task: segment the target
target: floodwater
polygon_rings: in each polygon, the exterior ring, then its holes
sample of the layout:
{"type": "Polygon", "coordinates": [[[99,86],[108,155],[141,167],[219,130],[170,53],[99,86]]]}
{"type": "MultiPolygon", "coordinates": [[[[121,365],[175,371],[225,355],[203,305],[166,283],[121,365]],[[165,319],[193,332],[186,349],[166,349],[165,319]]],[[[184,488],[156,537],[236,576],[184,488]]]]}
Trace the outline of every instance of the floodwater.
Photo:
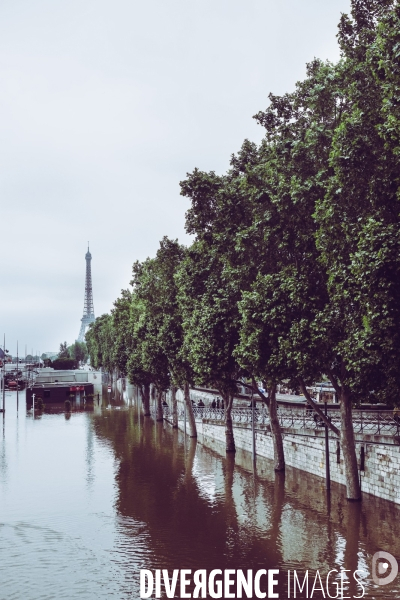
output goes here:
{"type": "MultiPolygon", "coordinates": [[[[309,569],[309,594],[297,592],[296,598],[327,598],[326,577],[330,570],[349,569],[340,597],[362,597],[362,591],[351,575],[357,568],[364,571],[365,598],[393,599],[400,597],[399,575],[390,585],[378,586],[372,583],[370,573],[373,554],[382,549],[400,559],[399,520],[400,508],[365,495],[362,504],[346,503],[343,487],[334,484],[328,499],[321,479],[289,468],[284,476],[274,474],[270,461],[258,460],[256,473],[252,472],[249,457],[243,453],[227,458],[214,443],[212,448],[187,438],[169,426],[138,417],[137,407],[115,402],[108,409],[105,404],[90,412],[41,414],[26,411],[24,397],[21,392],[18,415],[16,409],[16,394],[7,394],[5,419],[0,414],[0,600],[89,599],[139,599],[139,569],[174,569],[243,569],[279,569],[279,598],[288,598],[288,570],[296,572],[300,581],[309,569]],[[325,589],[310,593],[318,569],[325,589]]],[[[330,595],[337,598],[336,588],[331,584],[330,595]]]]}

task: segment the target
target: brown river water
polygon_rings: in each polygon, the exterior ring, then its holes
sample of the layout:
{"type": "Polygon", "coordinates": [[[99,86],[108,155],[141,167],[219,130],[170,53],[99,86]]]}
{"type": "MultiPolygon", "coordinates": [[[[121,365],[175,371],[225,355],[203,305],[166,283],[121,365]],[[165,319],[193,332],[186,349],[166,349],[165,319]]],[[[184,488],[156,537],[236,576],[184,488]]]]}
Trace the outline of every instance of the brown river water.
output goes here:
{"type": "MultiPolygon", "coordinates": [[[[6,416],[0,415],[0,600],[140,599],[139,574],[141,569],[176,569],[206,570],[247,569],[278,569],[279,599],[289,598],[287,572],[295,570],[300,581],[308,569],[311,583],[308,594],[297,592],[297,598],[328,598],[326,588],[310,593],[317,569],[324,583],[329,570],[349,569],[339,597],[362,597],[362,589],[351,576],[356,569],[363,570],[364,598],[394,599],[400,597],[400,575],[390,584],[378,587],[371,579],[372,556],[378,551],[387,551],[400,561],[400,507],[365,495],[360,505],[346,502],[344,488],[334,483],[328,498],[321,479],[290,468],[282,475],[275,475],[269,461],[258,459],[255,473],[249,456],[243,453],[226,457],[223,450],[215,444],[191,440],[169,426],[139,416],[135,402],[132,407],[115,400],[107,408],[108,398],[94,410],[66,415],[62,412],[32,414],[26,411],[24,395],[20,393],[19,410],[17,414],[15,392],[6,395],[6,416]]],[[[337,588],[332,585],[330,595],[335,598],[337,588]]]]}

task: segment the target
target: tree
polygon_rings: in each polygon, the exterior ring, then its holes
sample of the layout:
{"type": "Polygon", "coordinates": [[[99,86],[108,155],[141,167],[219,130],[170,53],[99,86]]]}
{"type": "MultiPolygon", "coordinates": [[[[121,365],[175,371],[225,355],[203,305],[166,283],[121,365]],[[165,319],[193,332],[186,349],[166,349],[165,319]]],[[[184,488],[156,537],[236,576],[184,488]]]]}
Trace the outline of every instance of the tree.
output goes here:
{"type": "Polygon", "coordinates": [[[217,177],[214,172],[204,173],[196,169],[181,184],[182,195],[191,198],[191,206],[186,216],[186,231],[196,237],[177,273],[178,295],[183,317],[184,346],[197,382],[217,388],[224,400],[225,418],[226,452],[236,452],[231,414],[234,396],[237,391],[237,381],[241,375],[241,369],[233,353],[239,337],[239,321],[238,302],[241,294],[241,290],[229,264],[229,250],[232,239],[229,228],[237,228],[241,207],[234,189],[227,177],[217,177]],[[236,218],[231,221],[230,216],[236,213],[236,218]]]}
{"type": "Polygon", "coordinates": [[[388,89],[385,69],[379,59],[379,53],[385,46],[379,36],[384,34],[386,26],[394,17],[391,7],[393,3],[361,0],[352,2],[352,17],[343,16],[339,28],[339,39],[343,56],[341,69],[347,108],[340,123],[335,129],[330,154],[330,162],[333,172],[325,195],[316,205],[317,241],[322,263],[327,272],[329,301],[320,317],[320,328],[329,339],[331,350],[331,361],[327,371],[341,399],[341,439],[346,470],[348,498],[360,499],[360,492],[352,422],[352,405],[363,399],[375,400],[387,400],[399,391],[398,365],[400,357],[398,287],[399,260],[398,161],[396,146],[389,132],[392,116],[388,117],[385,93],[388,89]]]}
{"type": "MultiPolygon", "coordinates": [[[[247,258],[245,262],[255,265],[257,274],[249,292],[245,292],[240,306],[243,326],[238,354],[244,365],[258,369],[258,375],[273,383],[288,378],[295,387],[301,386],[308,401],[324,420],[324,416],[307,393],[305,384],[319,378],[326,368],[325,339],[321,339],[321,333],[314,325],[317,316],[327,303],[326,275],[319,261],[319,255],[315,240],[317,226],[313,217],[316,203],[324,192],[331,174],[328,160],[333,133],[340,122],[345,105],[342,96],[340,69],[334,65],[315,60],[307,66],[307,78],[297,84],[294,92],[281,97],[270,95],[270,108],[256,116],[257,121],[265,127],[266,135],[260,147],[256,164],[244,172],[249,197],[254,213],[252,226],[240,235],[239,241],[247,258]]],[[[329,426],[337,434],[336,428],[329,426]]]]}
{"type": "Polygon", "coordinates": [[[56,370],[70,370],[74,369],[78,366],[77,365],[75,360],[71,358],[56,358],[51,364],[52,368],[56,370]]]}
{"type": "Polygon", "coordinates": [[[82,364],[86,362],[88,357],[87,345],[83,342],[75,341],[72,345],[68,347],[68,353],[71,358],[74,359],[77,365],[80,363],[82,364]]]}
{"type": "Polygon", "coordinates": [[[184,346],[184,337],[182,321],[182,314],[178,300],[178,285],[176,279],[176,274],[186,254],[186,249],[176,241],[164,237],[161,241],[153,264],[152,275],[152,294],[147,298],[151,304],[151,313],[156,322],[157,336],[157,344],[166,359],[169,377],[169,383],[172,393],[173,411],[173,424],[176,428],[178,424],[176,393],[178,387],[182,388],[189,421],[190,437],[197,437],[197,431],[191,403],[189,386],[193,381],[193,371],[187,357],[184,346]]]}
{"type": "Polygon", "coordinates": [[[132,351],[129,360],[129,376],[137,381],[144,377],[157,387],[157,419],[162,420],[162,393],[172,386],[174,399],[173,414],[174,422],[177,427],[176,386],[183,387],[188,412],[191,437],[197,436],[189,391],[189,381],[191,374],[187,359],[182,352],[182,343],[183,337],[180,311],[176,300],[177,290],[174,278],[174,274],[184,254],[184,247],[165,237],[160,243],[160,247],[154,259],[148,259],[142,263],[135,263],[133,270],[134,277],[132,283],[134,287],[132,320],[133,330],[132,351]]]}
{"type": "Polygon", "coordinates": [[[131,333],[131,320],[130,322],[131,312],[132,294],[130,290],[126,289],[121,291],[121,295],[114,303],[114,307],[111,312],[112,318],[112,323],[114,334],[114,342],[112,352],[112,362],[123,376],[127,374],[127,363],[131,349],[132,344],[131,333]]]}
{"type": "Polygon", "coordinates": [[[133,277],[132,284],[134,288],[132,307],[133,322],[132,351],[128,362],[130,378],[140,385],[149,385],[153,383],[157,389],[157,420],[163,420],[162,403],[162,392],[169,388],[169,375],[167,359],[158,342],[158,334],[160,323],[159,315],[157,310],[155,285],[156,280],[154,259],[148,259],[142,263],[136,262],[133,267],[133,277]]]}
{"type": "Polygon", "coordinates": [[[90,324],[89,328],[85,336],[87,347],[93,367],[97,369],[103,367],[107,372],[112,374],[115,365],[113,356],[114,334],[112,319],[111,315],[107,314],[104,314],[97,318],[94,323],[90,324]]]}
{"type": "Polygon", "coordinates": [[[59,351],[58,358],[62,359],[66,359],[69,358],[68,346],[67,342],[63,342],[65,343],[60,343],[60,347],[59,351]]]}

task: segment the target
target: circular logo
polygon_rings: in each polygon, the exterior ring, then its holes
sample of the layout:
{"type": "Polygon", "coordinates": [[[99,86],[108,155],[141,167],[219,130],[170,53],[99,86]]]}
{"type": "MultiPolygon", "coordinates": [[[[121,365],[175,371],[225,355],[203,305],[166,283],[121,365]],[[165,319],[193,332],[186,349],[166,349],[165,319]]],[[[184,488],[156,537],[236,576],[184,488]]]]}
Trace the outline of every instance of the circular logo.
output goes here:
{"type": "Polygon", "coordinates": [[[382,586],[382,585],[386,585],[394,581],[398,573],[398,565],[397,561],[394,556],[387,552],[380,551],[374,554],[372,562],[372,578],[375,584],[382,586]]]}

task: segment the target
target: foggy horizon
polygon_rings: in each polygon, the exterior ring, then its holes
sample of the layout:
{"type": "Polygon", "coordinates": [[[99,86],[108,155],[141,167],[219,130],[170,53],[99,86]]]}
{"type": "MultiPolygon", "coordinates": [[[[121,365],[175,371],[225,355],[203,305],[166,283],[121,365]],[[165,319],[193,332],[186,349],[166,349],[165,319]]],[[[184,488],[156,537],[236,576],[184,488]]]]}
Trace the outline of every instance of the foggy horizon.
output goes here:
{"type": "Polygon", "coordinates": [[[17,339],[20,351],[57,351],[61,341],[72,343],[78,336],[83,311],[86,243],[90,241],[95,316],[108,312],[122,289],[129,287],[132,263],[154,255],[163,235],[187,244],[190,240],[184,229],[184,217],[190,203],[180,195],[179,184],[194,168],[222,173],[228,168],[231,154],[237,152],[246,138],[259,144],[264,133],[251,116],[268,106],[268,93],[281,94],[293,91],[296,82],[304,77],[307,63],[315,57],[336,61],[340,57],[336,37],[340,14],[349,10],[348,0],[335,0],[326,5],[315,0],[274,2],[254,0],[243,5],[239,0],[197,4],[174,0],[166,4],[156,0],[144,5],[121,0],[114,3],[74,0],[66,5],[39,0],[29,4],[5,1],[0,8],[2,105],[0,152],[4,168],[1,178],[3,259],[1,263],[0,344],[5,332],[7,349],[15,356],[17,339]]]}

